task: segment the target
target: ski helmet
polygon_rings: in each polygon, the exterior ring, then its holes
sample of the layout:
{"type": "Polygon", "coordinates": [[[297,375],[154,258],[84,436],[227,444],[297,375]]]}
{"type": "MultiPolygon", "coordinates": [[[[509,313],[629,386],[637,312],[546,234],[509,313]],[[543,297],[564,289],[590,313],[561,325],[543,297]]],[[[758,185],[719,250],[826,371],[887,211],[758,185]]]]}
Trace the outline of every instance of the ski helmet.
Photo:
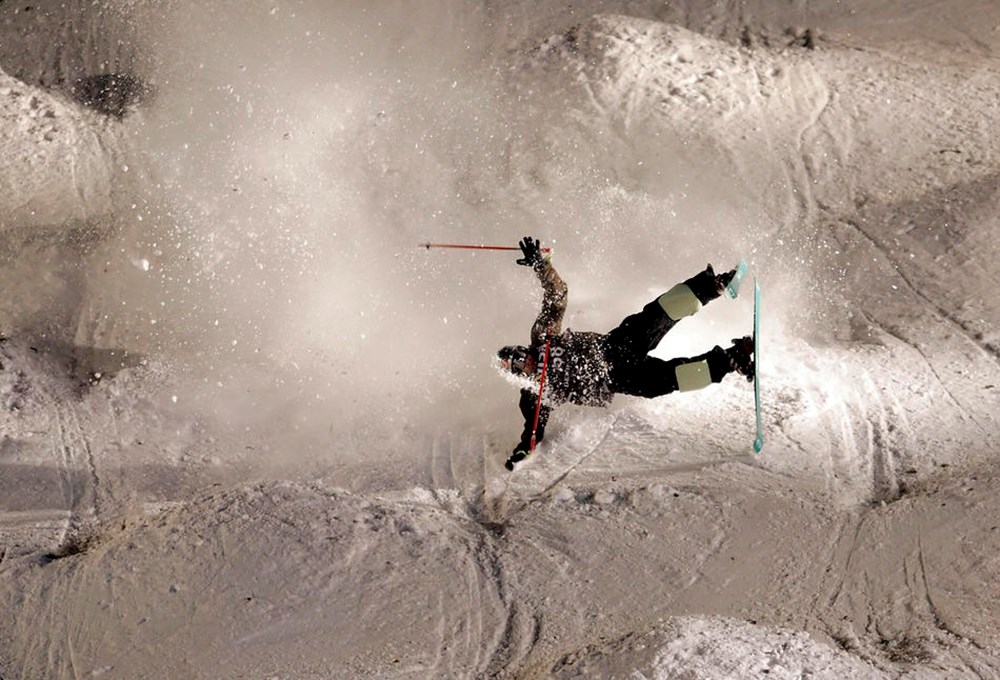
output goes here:
{"type": "Polygon", "coordinates": [[[522,346],[506,346],[497,351],[497,356],[501,361],[505,368],[516,374],[523,374],[526,360],[529,355],[529,348],[522,346]]]}

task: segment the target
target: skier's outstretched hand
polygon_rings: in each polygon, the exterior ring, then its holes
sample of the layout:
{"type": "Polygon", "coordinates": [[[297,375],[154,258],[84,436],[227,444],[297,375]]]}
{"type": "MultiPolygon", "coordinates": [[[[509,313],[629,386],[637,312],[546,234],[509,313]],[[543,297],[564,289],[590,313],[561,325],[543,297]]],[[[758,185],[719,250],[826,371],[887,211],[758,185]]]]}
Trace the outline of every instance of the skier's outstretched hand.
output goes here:
{"type": "Polygon", "coordinates": [[[528,266],[536,269],[543,264],[544,260],[541,253],[540,246],[540,241],[529,236],[525,236],[519,243],[519,246],[524,256],[516,261],[518,265],[528,266]]]}

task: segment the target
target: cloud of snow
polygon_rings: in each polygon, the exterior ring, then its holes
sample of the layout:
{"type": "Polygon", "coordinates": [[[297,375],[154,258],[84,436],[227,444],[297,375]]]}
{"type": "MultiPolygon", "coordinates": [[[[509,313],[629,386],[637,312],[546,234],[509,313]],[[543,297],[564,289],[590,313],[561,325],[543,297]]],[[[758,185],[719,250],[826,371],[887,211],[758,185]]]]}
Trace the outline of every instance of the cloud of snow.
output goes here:
{"type": "MultiPolygon", "coordinates": [[[[103,340],[189,370],[184,385],[169,387],[178,404],[260,432],[283,422],[302,432],[301,446],[338,447],[337,456],[371,444],[370,425],[434,432],[500,417],[516,423],[515,393],[490,371],[490,357],[499,345],[525,342],[541,296],[532,272],[514,265],[515,253],[426,250],[421,242],[514,244],[528,233],[555,247],[557,267],[571,288],[565,328],[604,331],[710,261],[721,271],[743,257],[760,262],[756,203],[745,204],[739,178],[722,170],[725,160],[672,135],[621,134],[620,120],[598,116],[560,66],[541,63],[534,44],[510,40],[487,9],[467,4],[432,18],[411,3],[302,3],[247,7],[234,1],[193,8],[184,2],[146,8],[156,100],[126,123],[132,148],[119,214],[122,234],[105,248],[91,315],[114,319],[103,340]]],[[[721,302],[668,337],[660,355],[697,354],[750,331],[747,296],[737,303],[721,302]]]]}
{"type": "Polygon", "coordinates": [[[178,2],[137,13],[153,36],[155,102],[125,123],[131,145],[126,196],[118,208],[121,234],[101,250],[101,275],[92,277],[92,315],[114,318],[99,342],[126,347],[189,372],[177,402],[254,427],[274,419],[288,421],[327,445],[334,431],[340,444],[357,423],[391,421],[399,427],[456,412],[459,419],[480,408],[464,398],[492,379],[488,352],[502,343],[496,325],[517,316],[517,301],[531,286],[513,284],[513,256],[445,253],[416,248],[423,241],[515,243],[523,227],[492,191],[504,173],[504,147],[515,133],[504,120],[499,76],[483,65],[485,18],[474,6],[431,20],[408,2],[367,5],[308,3],[254,6],[225,1],[207,6],[178,2]]]}

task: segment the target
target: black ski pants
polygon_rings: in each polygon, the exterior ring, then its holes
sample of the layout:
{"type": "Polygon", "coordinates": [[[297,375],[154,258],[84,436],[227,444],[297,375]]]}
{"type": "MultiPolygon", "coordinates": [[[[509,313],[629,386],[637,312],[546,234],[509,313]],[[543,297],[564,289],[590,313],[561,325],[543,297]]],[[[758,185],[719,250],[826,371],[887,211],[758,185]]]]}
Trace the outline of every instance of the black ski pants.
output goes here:
{"type": "Polygon", "coordinates": [[[695,357],[664,360],[649,355],[677,322],[668,316],[658,301],[654,300],[643,307],[641,311],[626,318],[605,336],[605,356],[610,367],[611,389],[617,393],[649,398],[665,395],[679,389],[675,368],[684,364],[707,360],[712,381],[719,382],[730,370],[730,362],[724,351],[717,346],[707,353],[695,357]]]}

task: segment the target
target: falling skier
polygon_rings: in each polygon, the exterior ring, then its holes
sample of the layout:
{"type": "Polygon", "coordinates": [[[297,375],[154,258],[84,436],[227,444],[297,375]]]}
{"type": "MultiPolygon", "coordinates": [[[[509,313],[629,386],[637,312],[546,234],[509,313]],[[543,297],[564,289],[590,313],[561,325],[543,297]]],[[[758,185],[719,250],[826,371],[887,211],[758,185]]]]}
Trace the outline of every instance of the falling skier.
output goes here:
{"type": "Polygon", "coordinates": [[[667,361],[648,356],[677,321],[698,311],[702,306],[719,297],[735,274],[735,270],[716,275],[710,264],[701,272],[668,290],[607,333],[562,331],[561,324],[567,306],[568,288],[547,258],[542,256],[539,240],[526,236],[518,243],[523,255],[516,263],[534,269],[543,289],[542,309],[531,329],[529,346],[504,346],[497,354],[503,369],[532,381],[533,385],[521,389],[519,405],[525,423],[520,440],[504,466],[509,470],[528,457],[537,442],[542,440],[552,406],[567,402],[580,405],[607,406],[616,393],[653,398],[677,391],[697,390],[721,381],[728,373],[737,372],[752,381],[754,377],[753,341],[749,336],[733,340],[733,345],[725,350],[718,346],[706,353],[692,358],[677,358],[667,361]]]}

